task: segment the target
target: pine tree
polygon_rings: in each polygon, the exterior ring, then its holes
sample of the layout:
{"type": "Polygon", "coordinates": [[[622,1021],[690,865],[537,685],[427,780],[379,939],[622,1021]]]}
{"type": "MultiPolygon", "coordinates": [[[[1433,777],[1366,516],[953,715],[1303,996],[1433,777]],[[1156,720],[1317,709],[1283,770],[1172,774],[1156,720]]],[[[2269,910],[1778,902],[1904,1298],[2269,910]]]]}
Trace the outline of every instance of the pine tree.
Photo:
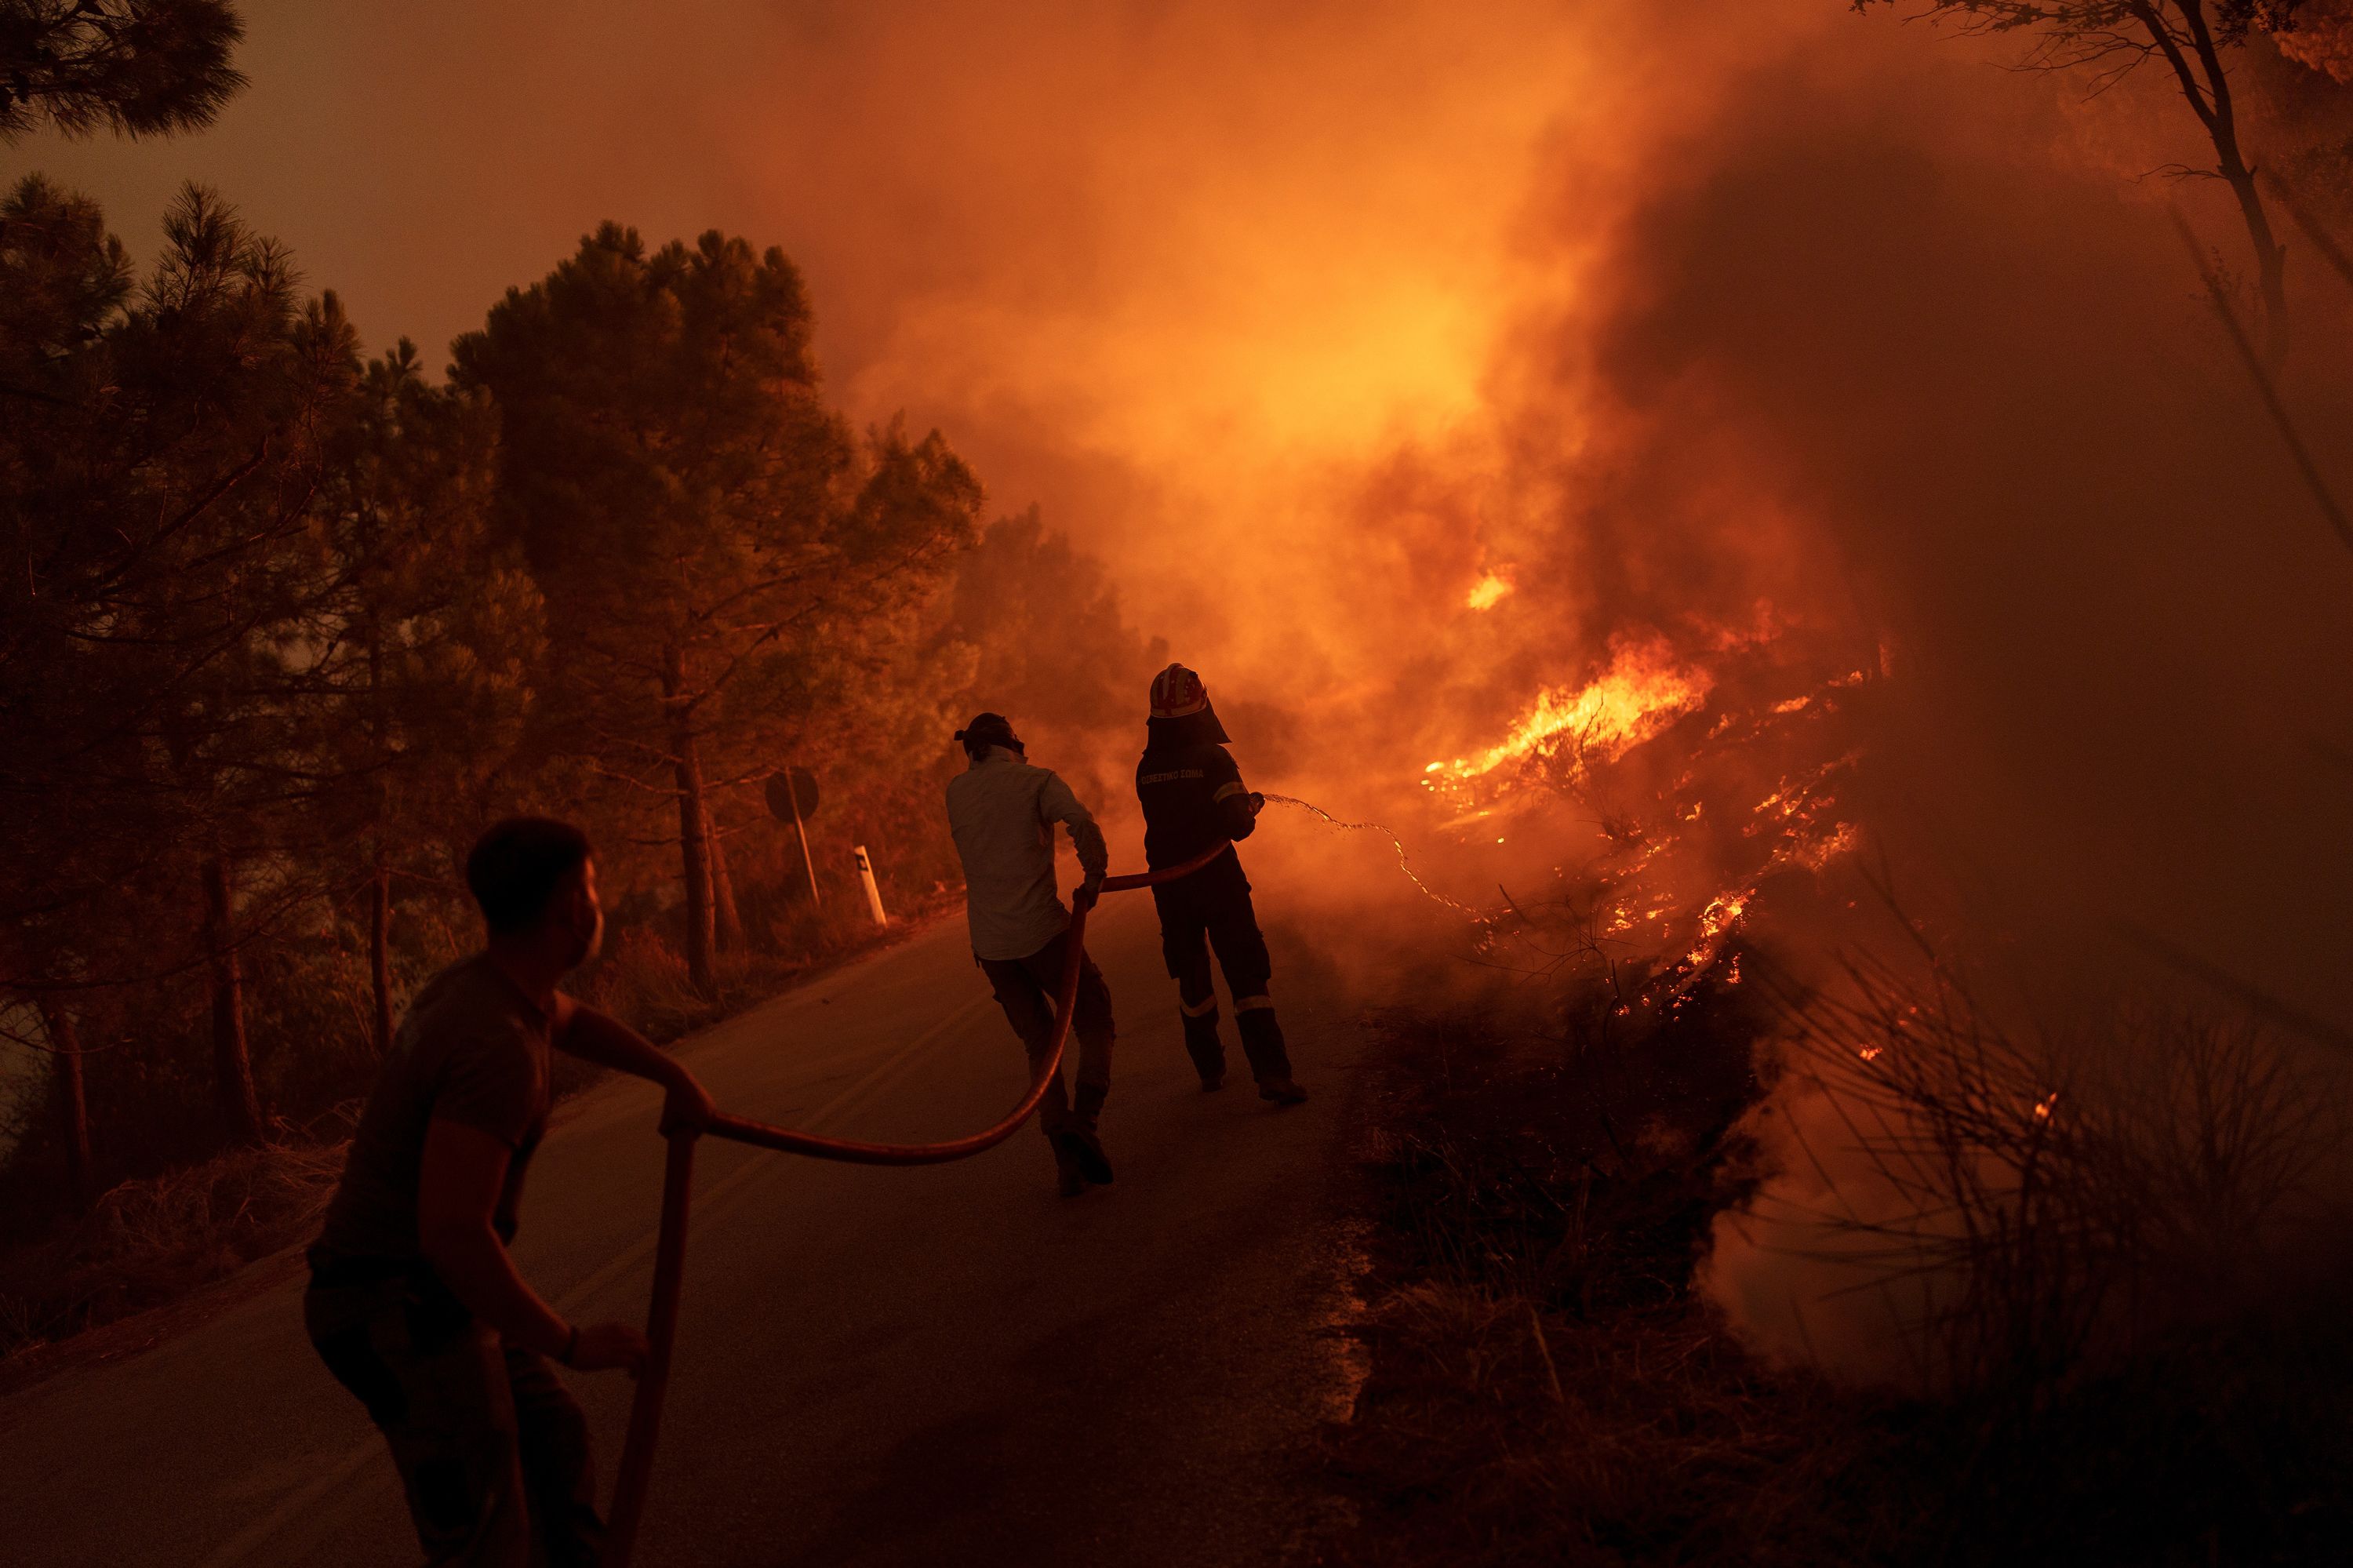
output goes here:
{"type": "Polygon", "coordinates": [[[685,955],[694,985],[711,991],[720,897],[711,840],[714,797],[771,773],[778,715],[737,694],[776,683],[775,670],[809,655],[827,619],[878,617],[930,588],[947,556],[971,540],[979,485],[937,434],[912,442],[894,427],[858,440],[822,398],[810,344],[812,316],[798,272],[784,256],[714,232],[649,253],[634,231],[606,224],[539,284],[509,293],[481,330],[456,344],[458,381],[492,395],[501,413],[501,522],[522,545],[547,604],[549,652],[542,683],[550,745],[581,758],[612,798],[670,818],[683,892],[685,955]]]}
{"type": "Polygon", "coordinates": [[[319,776],[333,785],[322,795],[314,853],[332,862],[356,851],[367,894],[372,1043],[378,1054],[389,1047],[393,1025],[392,927],[402,880],[451,883],[458,867],[431,856],[433,845],[465,842],[481,819],[499,814],[484,798],[487,783],[512,752],[530,703],[529,670],[542,652],[541,599],[516,551],[491,539],[489,525],[496,444],[496,414],[483,397],[431,386],[425,378],[414,346],[404,338],[391,354],[369,363],[343,439],[330,454],[316,538],[318,583],[304,636],[312,655],[301,684],[320,744],[319,776]]]}
{"type": "Polygon", "coordinates": [[[123,135],[168,134],[208,125],[246,80],[228,62],[244,27],[229,0],[0,0],[0,141],[12,141],[44,123],[68,134],[86,133],[104,125],[123,135]]]}
{"type": "MultiPolygon", "coordinates": [[[[222,1123],[241,1138],[261,1131],[242,1025],[242,948],[269,914],[299,895],[274,835],[286,810],[316,789],[289,683],[306,657],[297,636],[312,581],[308,539],[327,439],[344,412],[357,369],[351,332],[332,298],[301,301],[285,251],[253,234],[216,195],[191,186],[167,214],[165,251],[151,279],[134,292],[92,208],[36,179],[22,183],[0,212],[0,297],[20,272],[37,293],[79,312],[10,332],[0,371],[20,417],[0,427],[0,533],[12,551],[0,601],[0,804],[11,816],[14,843],[0,865],[0,917],[45,933],[36,951],[67,951],[47,934],[69,929],[74,986],[132,982],[201,967],[211,975],[217,1098],[222,1123]]],[[[31,991],[68,982],[40,973],[0,976],[0,985],[31,991]]]]}

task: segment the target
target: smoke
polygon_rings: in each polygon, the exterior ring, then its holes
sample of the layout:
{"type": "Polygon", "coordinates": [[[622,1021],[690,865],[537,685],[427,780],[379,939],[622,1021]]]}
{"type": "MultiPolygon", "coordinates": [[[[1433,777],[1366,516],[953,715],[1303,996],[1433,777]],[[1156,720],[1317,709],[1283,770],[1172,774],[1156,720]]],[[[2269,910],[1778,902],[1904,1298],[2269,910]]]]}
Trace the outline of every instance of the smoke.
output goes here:
{"type": "Polygon", "coordinates": [[[2287,58],[2325,74],[2339,83],[2353,81],[2353,6],[2345,0],[2312,0],[2299,8],[2295,28],[2278,37],[2279,48],[2287,58]]]}
{"type": "MultiPolygon", "coordinates": [[[[1427,764],[1497,746],[1540,700],[1612,669],[1616,649],[1661,645],[1696,663],[1759,647],[1825,673],[1863,671],[1838,737],[1863,754],[1841,803],[1916,916],[2062,1012],[2175,985],[2121,936],[2147,932],[2321,1016],[2353,1017],[2353,970],[2337,957],[2353,876],[2353,689],[2343,643],[2353,564],[2327,535],[2223,342],[2170,214],[2178,208],[2230,273],[2252,271],[2226,191],[2159,172],[2211,161],[2169,79],[2143,71],[2094,98],[2084,79],[2001,69],[2014,40],[1969,41],[1827,0],[1547,3],[1284,6],[1198,4],[711,7],[656,40],[658,144],[702,185],[713,220],[783,244],[808,269],[834,388],[859,412],[942,426],[1009,512],[1029,505],[1110,564],[1131,624],[1206,674],[1253,782],[1398,828],[1440,889],[1476,902],[1596,838],[1590,810],[1532,809],[1467,829],[1422,789],[1427,764]]],[[[1764,1348],[1874,1372],[1897,1363],[1885,1319],[1806,1318],[1841,1275],[1807,1262],[1803,1230],[1767,1221],[1820,1196],[1785,1138],[1780,1177],[1745,1234],[1720,1237],[1709,1287],[1764,1348]]],[[[1251,842],[1253,875],[1345,959],[1374,929],[1459,942],[1460,919],[1416,895],[1372,835],[1327,833],[1292,815],[1251,842]]],[[[2290,396],[2317,446],[2353,412],[2337,284],[2297,249],[2290,396]]],[[[1715,716],[1705,713],[1629,755],[1668,786],[1715,716]]],[[[1793,1086],[1772,1114],[1819,1135],[1837,1112],[1793,1086]]],[[[1778,939],[1822,968],[1846,932],[1790,926],[1778,939]]],[[[2307,94],[2335,90],[2324,75],[2271,58],[2261,68],[2307,94]]]]}
{"type": "MultiPolygon", "coordinates": [[[[1049,520],[1118,562],[1132,613],[1226,692],[1289,707],[1387,686],[1382,652],[1416,632],[1430,592],[1458,599],[1478,575],[1458,556],[1464,519],[1396,511],[1364,526],[1333,501],[1400,443],[1478,421],[1494,337],[1532,260],[1510,235],[1551,126],[1593,66],[1551,5],[1490,6],[1473,27],[1437,8],[1206,5],[1057,8],[950,7],[858,28],[838,90],[805,109],[849,126],[845,150],[877,132],[910,143],[883,170],[885,186],[941,158],[951,166],[902,190],[940,247],[922,263],[906,260],[907,212],[878,217],[871,249],[895,272],[887,324],[864,355],[839,362],[844,388],[859,407],[939,408],[1008,504],[1043,498],[1049,520]]],[[[790,172],[756,166],[747,178],[786,181],[790,172]]]]}
{"type": "MultiPolygon", "coordinates": [[[[1558,508],[1519,545],[1522,604],[1534,580],[1578,607],[1581,628],[1730,620],[1757,599],[1791,620],[1880,642],[1886,677],[1870,690],[1860,812],[1884,866],[1962,959],[2000,968],[2055,1039],[2126,1000],[2180,993],[2123,938],[2147,932],[2324,1018],[2353,1014],[2353,990],[2335,949],[2348,913],[2353,696],[2343,644],[2353,565],[2327,534],[2221,339],[2167,212],[2178,203],[2227,266],[2245,249],[2214,188],[2131,177],[2170,162],[2205,162],[2186,110],[2153,78],[2087,104],[2080,82],[1986,69],[1985,49],[1788,5],[1734,51],[1684,59],[1707,83],[1701,117],[1659,125],[1581,298],[1563,313],[1504,418],[1518,450],[1559,463],[1558,508]],[[1559,409],[1584,425],[1574,449],[1539,436],[1559,409]]],[[[1885,1377],[1907,1365],[1897,1319],[1823,1256],[1822,1213],[1878,1222],[1916,1202],[1854,1146],[1855,1107],[1816,1075],[1798,1075],[1759,1121],[1775,1175],[1749,1215],[1720,1228],[1706,1282],[1738,1325],[1767,1350],[1885,1377]]],[[[2292,397],[2311,431],[2340,428],[2349,407],[2337,282],[2300,255],[2292,397]]],[[[1572,157],[1555,209],[1564,245],[1594,242],[1592,194],[1572,157]]],[[[2047,1073],[2082,1071],[2061,1048],[2047,1073]]]]}
{"type": "MultiPolygon", "coordinates": [[[[715,225],[784,247],[808,273],[831,389],[861,417],[940,426],[993,492],[1108,561],[1131,626],[1207,675],[1252,781],[1400,829],[1425,875],[1482,900],[1588,821],[1444,831],[1422,769],[1501,743],[1551,688],[1578,685],[1654,641],[1698,662],[1736,643],[1874,678],[1848,700],[1863,761],[1841,800],[1917,913],[2076,1002],[2171,983],[2118,935],[2144,931],[2323,1017],[2353,1017],[2353,970],[2339,955],[2353,874],[2353,685],[2344,643],[2353,564],[2326,534],[2223,341],[2169,215],[2177,207],[2233,276],[2253,270],[2225,190],[2160,172],[2211,160],[2168,78],[2147,70],[2094,97],[2084,79],[2001,69],[2011,50],[1826,0],[1501,0],[1479,6],[1196,0],[1025,6],[703,0],[662,13],[602,0],[564,16],[470,5],[357,16],[256,6],[248,95],[208,139],[125,150],[25,149],[112,201],[127,234],[181,175],[214,179],[347,300],[370,336],[443,342],[609,217],[663,238],[715,225]]],[[[1279,818],[1251,855],[1285,891],[1440,923],[1374,841],[1279,818]]],[[[2343,291],[2295,241],[2290,399],[2322,452],[2352,413],[2343,291]]],[[[2256,133],[2342,139],[2340,4],[2243,73],[2299,93],[2293,117],[2244,106],[2256,133]]],[[[1736,1318],[1778,1346],[1754,1303],[1802,1298],[1817,1285],[1769,1234],[1713,1277],[1736,1318]]],[[[1672,778],[1684,727],[1633,754],[1672,778]]]]}
{"type": "MultiPolygon", "coordinates": [[[[1695,653],[1761,627],[1812,657],[1874,671],[1852,806],[1906,895],[2009,960],[2079,976],[2081,995],[2163,983],[2117,935],[2147,931],[2324,1016],[2353,1010],[2353,978],[2332,958],[2353,852],[2345,800],[2353,708],[2340,640],[2349,572],[2228,353],[2169,216],[2178,207],[2227,270],[2250,270],[2226,192],[2157,173],[2211,158],[2168,78],[2145,71],[2095,98],[2084,79],[2001,69],[2011,50],[1818,0],[1658,11],[1637,4],[1483,7],[1475,25],[1440,8],[1194,5],[1031,13],[804,11],[799,42],[828,59],[781,102],[743,103],[721,141],[767,211],[828,211],[802,252],[846,332],[830,362],[853,404],[939,418],[1010,507],[1029,502],[1112,563],[1132,620],[1209,676],[1252,777],[1408,831],[1425,857],[1449,849],[1415,811],[1423,764],[1495,744],[1549,687],[1599,674],[1617,638],[1662,636],[1695,653]],[[1490,576],[1510,591],[1471,608],[1490,576]]],[[[2292,397],[2316,439],[2348,413],[2337,285],[2299,249],[2292,397]]],[[[1351,904],[1412,895],[1362,846],[1351,904]]],[[[1459,887],[1493,886],[1496,850],[1458,847],[1459,887]]]]}
{"type": "MultiPolygon", "coordinates": [[[[1499,14],[1473,40],[1434,11],[1303,12],[1265,33],[1218,5],[1155,11],[1151,26],[1017,29],[1002,55],[952,23],[879,41],[930,115],[967,122],[926,60],[1007,63],[1040,107],[986,155],[1043,187],[997,217],[953,211],[968,249],[909,293],[849,387],[875,406],[944,402],[984,441],[983,468],[1113,561],[1137,623],[1208,674],[1253,778],[1399,827],[1466,892],[1543,861],[1578,823],[1512,821],[1495,844],[1418,813],[1423,763],[1499,743],[1550,688],[1601,674],[1622,639],[1661,639],[1695,657],[1746,638],[1875,674],[1855,715],[1866,759],[1847,806],[1915,912],[2059,1013],[2182,989],[2126,938],[2146,932],[2324,1017],[2353,1015],[2353,978],[2335,957],[2353,860],[2347,796],[2353,705],[2341,637],[2353,567],[2325,532],[2224,343],[2170,217],[2178,207],[2226,269],[2243,272],[2244,242],[2220,186],[2153,175],[2209,159],[2168,81],[2146,73],[2094,100],[2081,80],[1999,69],[2000,48],[1809,0],[1690,6],[1669,26],[1635,4],[1499,14]]],[[[1710,1288],[1761,1346],[1876,1373],[1900,1363],[1885,1316],[1806,1317],[1845,1275],[1806,1261],[1803,1228],[1756,1219],[1713,1260],[1710,1288]]],[[[1252,853],[1290,901],[1428,921],[1384,854],[1286,822],[1252,853]]],[[[2292,397],[2314,433],[2352,412],[2336,285],[2299,253],[2292,397]]],[[[1782,1138],[1776,1213],[1799,1213],[1823,1174],[1782,1138]]],[[[1840,1113],[1795,1084],[1773,1114],[1820,1135],[1840,1113]]],[[[1883,1201],[1864,1163],[1831,1164],[1863,1213],[1883,1201]]],[[[1846,938],[1784,927],[1784,946],[1846,938]]]]}

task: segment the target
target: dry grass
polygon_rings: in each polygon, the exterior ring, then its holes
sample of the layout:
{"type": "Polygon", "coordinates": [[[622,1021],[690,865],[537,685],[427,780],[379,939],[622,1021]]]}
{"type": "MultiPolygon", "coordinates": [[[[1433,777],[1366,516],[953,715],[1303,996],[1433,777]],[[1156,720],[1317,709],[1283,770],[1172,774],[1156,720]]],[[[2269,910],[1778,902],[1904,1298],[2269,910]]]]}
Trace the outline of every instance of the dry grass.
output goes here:
{"type": "Polygon", "coordinates": [[[1335,1465],[1376,1499],[1345,1538],[1327,1543],[1315,1560],[1327,1564],[1725,1563],[1789,1565],[1876,1560],[1905,1534],[1895,1510],[1840,1516],[1820,1507],[1823,1492],[1875,1464],[1868,1433],[1828,1417],[1819,1388],[1763,1377],[1703,1315],[1681,1310],[1586,1316],[1428,1280],[1386,1296],[1367,1323],[1378,1370],[1357,1424],[1333,1438],[1335,1465]]]}
{"type": "Polygon", "coordinates": [[[1896,1486],[1873,1488],[1866,1507],[1824,1509],[1821,1497],[1881,1466],[1880,1436],[1819,1380],[1775,1375],[1754,1364],[1692,1294],[1690,1274],[1709,1219],[1733,1189],[1725,1087],[1746,1082],[1745,1034],[1717,1038],[1710,1061],[1686,1022],[1679,1068],[1662,1077],[1657,1058],[1604,1063],[1590,1048],[1570,1052],[1567,1065],[1519,1051],[1478,1018],[1395,1020],[1394,1061],[1366,1151],[1373,1266],[1361,1325],[1371,1369],[1352,1421],[1328,1429],[1322,1465],[1355,1506],[1355,1521],[1313,1543],[1304,1560],[1338,1568],[1416,1564],[1820,1563],[1888,1559],[1905,1532],[1896,1486]]]}
{"type": "MultiPolygon", "coordinates": [[[[2308,1167],[2304,1139],[2334,1115],[2252,1034],[2188,1023],[2158,1036],[2168,1049],[2134,1070],[2080,1074],[2066,1088],[2089,1102],[2096,1081],[2112,1079],[2107,1108],[2060,1131],[2014,1097],[2006,1061],[2040,1082],[2052,1065],[2040,1046],[2007,1051],[1982,1030],[1942,1077],[1921,1066],[1914,1097],[1955,1107],[1923,1171],[1963,1169],[1984,1180],[1971,1266],[1988,1270],[1952,1357],[1985,1374],[1931,1400],[1868,1393],[1755,1359],[1697,1291],[1694,1274],[1715,1215],[1757,1195],[1762,1153],[1721,1119],[1723,1091],[1755,1030],[1700,997],[1674,1038],[1624,1039],[1612,1063],[1590,1047],[1464,1013],[1396,1018],[1366,1138],[1366,1308],[1358,1327],[1370,1365],[1352,1420],[1326,1428],[1319,1479],[1346,1500],[1348,1518],[1303,1545],[1299,1560],[1325,1568],[1532,1564],[1909,1565],[2335,1563],[2353,1560],[2353,1342],[2342,1331],[2344,1292],[2316,1277],[2263,1292],[2205,1293],[2189,1314],[2151,1299],[2163,1272],[2193,1265],[2208,1281],[2231,1266],[2227,1234],[2275,1231],[2308,1167]],[[1990,1107],[2016,1108],[2032,1124],[2009,1150],[2034,1160],[2035,1181],[2074,1186],[2046,1222],[1991,1219],[2019,1197],[2017,1160],[1944,1160],[1955,1130],[1990,1107]],[[2035,1356],[2085,1341],[2079,1305],[2015,1311],[2013,1304],[2115,1267],[2141,1279],[2100,1287],[2105,1307],[2143,1307],[2132,1335],[2101,1330],[2113,1352],[2051,1379],[2035,1356]]],[[[1955,1187],[1932,1181],[1911,1199],[1951,1202],[1955,1187]]],[[[1943,1245],[1968,1224],[1913,1226],[1943,1245]]],[[[1916,1047],[1920,1014],[1900,1006],[1916,1047]]]]}
{"type": "Polygon", "coordinates": [[[292,1143],[230,1150],[206,1161],[114,1187],[69,1234],[11,1256],[0,1277],[0,1358],[145,1310],[222,1278],[258,1258],[305,1239],[314,1230],[341,1171],[346,1142],[292,1143]]]}
{"type": "Polygon", "coordinates": [[[591,994],[596,1002],[652,1039],[672,1039],[691,1031],[718,1004],[699,993],[691,982],[686,959],[649,929],[638,927],[621,931],[596,969],[591,994]]]}
{"type": "Polygon", "coordinates": [[[1898,1307],[1919,1386],[1960,1397],[2042,1406],[2075,1380],[2124,1367],[2188,1330],[2230,1321],[2273,1294],[2283,1257],[2332,1251],[2340,1219],[2320,1185],[2345,1149],[2344,1071],[2249,1022],[2142,1008],[2109,1010],[2061,1031],[2008,1026],[1950,971],[1856,965],[1837,998],[1811,995],[1794,1008],[1794,1054],[1817,1110],[1798,1154],[1835,1198],[1819,1212],[1778,1216],[1788,1232],[1818,1237],[1817,1257],[1898,1307]]]}

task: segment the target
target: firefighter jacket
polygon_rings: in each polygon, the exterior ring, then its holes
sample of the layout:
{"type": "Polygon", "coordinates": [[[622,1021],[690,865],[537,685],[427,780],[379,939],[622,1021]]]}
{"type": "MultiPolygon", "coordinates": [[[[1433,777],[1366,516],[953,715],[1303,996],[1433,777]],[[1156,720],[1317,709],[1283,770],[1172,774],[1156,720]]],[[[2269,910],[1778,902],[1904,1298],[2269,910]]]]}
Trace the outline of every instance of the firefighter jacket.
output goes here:
{"type": "Polygon", "coordinates": [[[1255,829],[1255,813],[1250,794],[1232,757],[1222,745],[1205,741],[1155,744],[1144,751],[1135,778],[1146,827],[1145,845],[1147,865],[1157,869],[1188,861],[1221,841],[1246,839],[1255,829]]]}
{"type": "Polygon", "coordinates": [[[1109,850],[1092,817],[1058,774],[1029,764],[1007,747],[993,746],[982,758],[950,780],[946,793],[950,827],[966,875],[968,923],[974,952],[979,959],[1011,960],[1036,954],[1069,927],[1069,914],[1059,897],[1054,860],[1053,826],[1059,821],[1071,833],[1084,876],[1100,878],[1107,870],[1109,850]]]}

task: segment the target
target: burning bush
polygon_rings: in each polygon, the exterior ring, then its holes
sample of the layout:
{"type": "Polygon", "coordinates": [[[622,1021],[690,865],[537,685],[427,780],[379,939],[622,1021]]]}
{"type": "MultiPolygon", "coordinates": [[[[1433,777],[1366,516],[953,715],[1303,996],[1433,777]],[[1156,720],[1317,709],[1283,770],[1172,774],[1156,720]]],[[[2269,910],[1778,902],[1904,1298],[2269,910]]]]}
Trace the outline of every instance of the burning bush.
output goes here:
{"type": "Polygon", "coordinates": [[[2116,1005],[2071,1026],[2014,1025],[1964,979],[1931,961],[1917,970],[1858,959],[1839,989],[1792,998],[1786,1057],[1791,1077],[1752,1123],[1775,1172],[1752,1205],[1718,1223],[1709,1286],[1756,1343],[1865,1377],[2039,1408],[2082,1378],[2108,1373],[2278,1300],[2284,1277],[2307,1284],[2337,1248],[2327,1192],[2347,1130],[2341,1075],[2256,1023],[2176,1009],[2116,1005]]]}

